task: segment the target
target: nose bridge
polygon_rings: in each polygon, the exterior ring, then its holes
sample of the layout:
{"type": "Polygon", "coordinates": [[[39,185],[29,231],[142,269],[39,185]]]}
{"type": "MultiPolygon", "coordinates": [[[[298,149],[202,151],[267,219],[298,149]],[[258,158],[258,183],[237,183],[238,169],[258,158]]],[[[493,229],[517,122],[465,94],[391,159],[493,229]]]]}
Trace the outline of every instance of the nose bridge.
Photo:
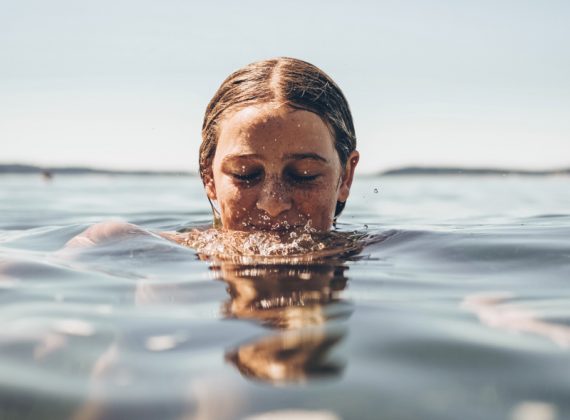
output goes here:
{"type": "Polygon", "coordinates": [[[262,210],[263,210],[273,217],[277,216],[278,214],[291,208],[291,199],[290,195],[291,193],[289,188],[279,176],[271,174],[271,175],[266,176],[258,198],[257,207],[262,210]]]}

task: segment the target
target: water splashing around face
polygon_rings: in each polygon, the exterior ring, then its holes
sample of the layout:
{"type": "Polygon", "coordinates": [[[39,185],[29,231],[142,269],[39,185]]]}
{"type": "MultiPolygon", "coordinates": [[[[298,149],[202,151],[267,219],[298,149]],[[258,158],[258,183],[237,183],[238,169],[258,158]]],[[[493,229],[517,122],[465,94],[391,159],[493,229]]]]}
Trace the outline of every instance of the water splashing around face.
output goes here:
{"type": "Polygon", "coordinates": [[[303,229],[286,231],[255,231],[251,232],[231,231],[217,229],[197,230],[177,235],[177,242],[195,249],[203,258],[251,264],[252,263],[297,263],[320,260],[326,258],[342,257],[357,254],[370,240],[367,234],[358,231],[350,232],[317,232],[308,222],[303,229]]]}

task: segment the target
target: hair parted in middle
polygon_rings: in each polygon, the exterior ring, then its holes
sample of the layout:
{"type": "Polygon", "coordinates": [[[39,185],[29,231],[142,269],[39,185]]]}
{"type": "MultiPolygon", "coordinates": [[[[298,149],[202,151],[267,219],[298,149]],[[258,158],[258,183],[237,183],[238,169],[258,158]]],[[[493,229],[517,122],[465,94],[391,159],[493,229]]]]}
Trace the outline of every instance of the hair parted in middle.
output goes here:
{"type": "MultiPolygon", "coordinates": [[[[202,141],[199,153],[199,171],[204,185],[212,181],[211,167],[217,146],[220,123],[226,115],[249,106],[274,103],[296,109],[312,112],[319,116],[330,129],[335,141],[335,146],[342,168],[346,165],[348,157],[356,148],[356,136],[353,120],[347,100],[339,87],[329,76],[317,67],[305,61],[288,57],[281,57],[251,63],[229,75],[220,86],[207,106],[202,127],[202,141]]],[[[338,201],[335,213],[335,217],[342,213],[345,203],[338,201]]]]}

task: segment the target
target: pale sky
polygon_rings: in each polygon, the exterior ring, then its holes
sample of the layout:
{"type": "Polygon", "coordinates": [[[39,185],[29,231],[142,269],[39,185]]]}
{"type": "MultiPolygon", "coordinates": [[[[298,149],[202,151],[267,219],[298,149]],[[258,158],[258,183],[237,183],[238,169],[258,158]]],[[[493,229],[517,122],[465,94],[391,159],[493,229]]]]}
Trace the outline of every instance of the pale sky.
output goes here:
{"type": "Polygon", "coordinates": [[[492,0],[292,1],[242,0],[238,1],[62,0],[0,0],[0,163],[18,162],[53,166],[80,165],[120,169],[196,170],[201,123],[205,106],[223,79],[232,71],[252,61],[278,56],[293,56],[314,63],[334,78],[349,100],[356,125],[361,172],[372,172],[407,165],[455,165],[534,169],[570,167],[570,2],[562,0],[492,0]]]}

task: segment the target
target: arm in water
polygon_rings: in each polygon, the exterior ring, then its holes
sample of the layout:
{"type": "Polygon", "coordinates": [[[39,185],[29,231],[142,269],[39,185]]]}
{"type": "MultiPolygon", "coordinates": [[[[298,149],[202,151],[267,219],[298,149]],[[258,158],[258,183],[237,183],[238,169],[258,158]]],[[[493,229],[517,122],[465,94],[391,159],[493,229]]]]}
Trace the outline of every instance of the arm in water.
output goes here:
{"type": "Polygon", "coordinates": [[[519,333],[529,333],[542,336],[550,340],[563,348],[570,348],[570,327],[562,324],[554,323],[539,319],[532,311],[521,306],[505,303],[512,295],[504,293],[497,293],[488,294],[473,294],[465,297],[461,305],[465,309],[473,313],[477,316],[481,323],[493,328],[519,333]]]}
{"type": "Polygon", "coordinates": [[[183,235],[186,239],[189,234],[180,234],[173,232],[153,232],[136,225],[130,223],[119,221],[106,221],[94,224],[78,235],[69,240],[65,245],[63,250],[68,251],[80,251],[83,249],[87,249],[98,246],[131,239],[143,237],[160,237],[180,244],[183,235]]]}

